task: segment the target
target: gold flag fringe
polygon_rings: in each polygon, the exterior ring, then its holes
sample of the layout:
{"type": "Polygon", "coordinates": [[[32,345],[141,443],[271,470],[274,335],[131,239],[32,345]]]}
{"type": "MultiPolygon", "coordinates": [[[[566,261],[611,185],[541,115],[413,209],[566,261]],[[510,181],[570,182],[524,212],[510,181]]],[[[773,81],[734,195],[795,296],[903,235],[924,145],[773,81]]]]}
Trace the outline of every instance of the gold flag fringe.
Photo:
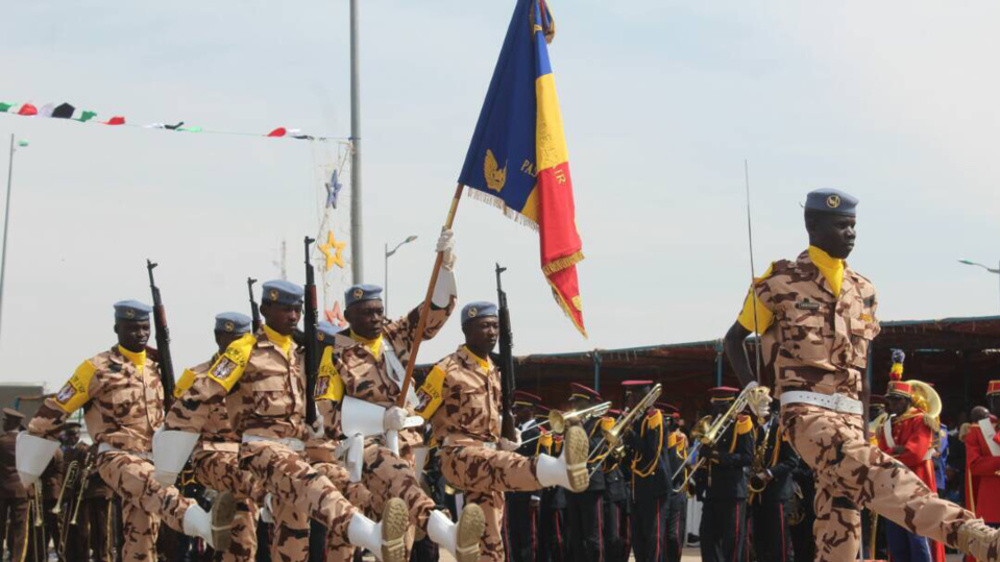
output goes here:
{"type": "Polygon", "coordinates": [[[556,287],[546,275],[546,280],[549,284],[551,288],[553,296],[556,301],[562,309],[565,315],[568,317],[584,338],[589,338],[586,329],[581,324],[577,322],[576,316],[573,315],[570,308],[570,304],[565,301],[556,287]]]}
{"type": "Polygon", "coordinates": [[[583,251],[579,251],[567,256],[550,262],[542,266],[543,273],[547,276],[551,275],[576,264],[584,259],[583,251]]]}
{"type": "Polygon", "coordinates": [[[506,217],[524,226],[526,226],[537,232],[539,229],[538,224],[518,211],[508,206],[502,198],[492,195],[471,187],[467,187],[467,193],[469,197],[493,206],[501,210],[506,217]]]}

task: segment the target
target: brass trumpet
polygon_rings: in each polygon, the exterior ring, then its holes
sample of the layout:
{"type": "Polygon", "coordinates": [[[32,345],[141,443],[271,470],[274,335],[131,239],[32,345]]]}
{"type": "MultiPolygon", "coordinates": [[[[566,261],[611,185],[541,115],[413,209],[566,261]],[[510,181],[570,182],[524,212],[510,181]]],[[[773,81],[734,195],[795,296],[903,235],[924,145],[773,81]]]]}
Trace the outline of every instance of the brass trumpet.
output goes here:
{"type": "MultiPolygon", "coordinates": [[[[575,421],[583,422],[589,419],[605,415],[611,408],[612,402],[607,401],[579,410],[566,411],[566,412],[554,410],[550,411],[548,415],[548,419],[534,426],[540,429],[548,425],[552,432],[561,434],[565,432],[568,422],[575,421]]],[[[540,438],[541,433],[538,435],[522,442],[522,445],[532,442],[540,438]]]]}
{"type": "Polygon", "coordinates": [[[656,401],[662,393],[662,385],[658,382],[632,409],[625,412],[618,418],[612,428],[603,432],[601,440],[590,456],[587,462],[595,462],[603,457],[620,458],[624,456],[624,448],[623,439],[626,433],[631,430],[637,417],[644,414],[656,401]]]}
{"type": "MultiPolygon", "coordinates": [[[[762,479],[758,476],[766,471],[766,457],[769,437],[775,421],[772,419],[766,424],[762,441],[756,445],[750,475],[748,481],[749,496],[751,498],[763,492],[767,484],[766,480],[762,479]]],[[[780,446],[779,442],[776,446],[780,446]]]]}
{"type": "Polygon", "coordinates": [[[51,511],[52,514],[59,515],[62,511],[63,500],[67,489],[71,489],[75,486],[77,477],[79,476],[79,461],[74,461],[69,463],[55,506],[51,511]]]}
{"type": "Polygon", "coordinates": [[[693,480],[694,475],[707,461],[706,457],[699,454],[703,447],[714,448],[723,434],[736,420],[739,414],[749,406],[755,413],[760,411],[770,403],[770,390],[765,386],[746,387],[736,398],[724,414],[713,419],[710,415],[703,417],[698,423],[692,433],[695,443],[692,447],[684,463],[674,474],[671,479],[673,481],[684,472],[687,467],[692,466],[690,471],[675,492],[686,492],[693,480]]]}

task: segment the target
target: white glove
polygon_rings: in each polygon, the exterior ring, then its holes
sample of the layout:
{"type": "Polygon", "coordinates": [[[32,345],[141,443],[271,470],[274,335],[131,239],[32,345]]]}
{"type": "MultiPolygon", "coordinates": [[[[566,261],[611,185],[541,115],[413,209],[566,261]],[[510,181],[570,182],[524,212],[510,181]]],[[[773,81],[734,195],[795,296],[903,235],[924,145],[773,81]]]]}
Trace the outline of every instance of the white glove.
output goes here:
{"type": "Polygon", "coordinates": [[[503,451],[513,452],[520,448],[522,444],[521,436],[520,431],[516,431],[516,441],[512,441],[506,438],[501,437],[499,444],[499,448],[503,451]]]}
{"type": "Polygon", "coordinates": [[[191,432],[167,430],[160,426],[153,435],[153,458],[154,470],[153,479],[163,486],[168,487],[175,485],[178,476],[191,454],[201,434],[191,432]]]}
{"type": "Polygon", "coordinates": [[[443,259],[442,263],[443,267],[449,270],[453,270],[457,258],[454,253],[454,232],[450,229],[443,229],[437,242],[436,251],[443,254],[443,259]]]}
{"type": "Polygon", "coordinates": [[[408,413],[405,409],[395,406],[386,409],[383,418],[383,426],[385,431],[398,431],[404,428],[408,417],[408,413]]]}

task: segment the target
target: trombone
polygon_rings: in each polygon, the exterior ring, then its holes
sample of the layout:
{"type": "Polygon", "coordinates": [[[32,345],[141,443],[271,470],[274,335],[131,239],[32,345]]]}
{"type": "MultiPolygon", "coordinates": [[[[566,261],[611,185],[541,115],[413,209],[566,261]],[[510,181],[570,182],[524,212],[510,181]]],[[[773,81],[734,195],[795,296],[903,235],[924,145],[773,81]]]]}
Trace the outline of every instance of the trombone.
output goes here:
{"type": "MultiPolygon", "coordinates": [[[[569,422],[576,421],[583,422],[589,419],[603,416],[611,409],[612,401],[606,401],[580,410],[564,411],[553,410],[549,412],[548,419],[534,426],[536,428],[540,429],[547,425],[554,433],[564,433],[569,422]]],[[[541,434],[522,442],[522,445],[532,442],[540,438],[541,434]]]]}
{"type": "Polygon", "coordinates": [[[685,461],[672,476],[671,481],[675,481],[690,465],[690,470],[679,487],[673,490],[678,493],[684,492],[689,488],[697,471],[707,462],[706,456],[700,455],[702,447],[714,448],[724,433],[735,421],[738,415],[749,406],[755,412],[763,411],[760,409],[770,403],[770,392],[768,388],[760,385],[745,388],[736,398],[724,414],[713,419],[712,416],[705,416],[698,422],[692,432],[692,436],[696,442],[692,447],[685,461]]]}
{"type": "Polygon", "coordinates": [[[67,465],[67,469],[59,495],[55,506],[50,512],[58,517],[59,540],[57,544],[59,557],[60,560],[65,560],[65,551],[69,530],[68,511],[64,510],[63,503],[66,492],[69,490],[70,496],[67,500],[67,504],[71,503],[73,496],[75,487],[80,474],[80,465],[79,461],[74,460],[67,465]]]}
{"type": "Polygon", "coordinates": [[[603,464],[603,460],[609,457],[618,459],[624,456],[624,437],[632,428],[638,416],[643,415],[656,401],[662,393],[662,385],[658,382],[632,409],[625,412],[616,420],[612,428],[603,432],[601,439],[589,458],[588,463],[597,463],[589,474],[593,475],[603,464]]]}

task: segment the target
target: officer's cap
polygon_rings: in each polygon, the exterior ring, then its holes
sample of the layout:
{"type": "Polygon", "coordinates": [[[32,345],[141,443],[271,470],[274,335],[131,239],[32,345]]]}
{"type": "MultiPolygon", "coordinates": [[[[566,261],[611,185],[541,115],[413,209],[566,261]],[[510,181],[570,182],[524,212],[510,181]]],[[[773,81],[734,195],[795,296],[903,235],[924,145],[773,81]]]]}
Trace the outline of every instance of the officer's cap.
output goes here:
{"type": "Polygon", "coordinates": [[[140,321],[148,320],[152,309],[149,305],[136,300],[125,300],[117,302],[113,305],[115,310],[115,320],[140,321]]]}
{"type": "Polygon", "coordinates": [[[913,395],[912,385],[908,382],[898,381],[889,381],[886,397],[899,397],[912,399],[913,395]]]}
{"type": "Polygon", "coordinates": [[[804,209],[812,211],[849,216],[856,216],[856,208],[859,202],[857,198],[839,190],[830,188],[821,188],[808,193],[804,209]]]}
{"type": "Polygon", "coordinates": [[[731,387],[722,386],[709,389],[711,396],[711,401],[715,402],[718,401],[729,401],[734,400],[739,393],[739,389],[731,387]]]}
{"type": "Polygon", "coordinates": [[[215,316],[215,331],[219,332],[237,334],[245,334],[251,332],[252,321],[251,317],[241,313],[235,312],[225,312],[215,316]]]}
{"type": "Polygon", "coordinates": [[[274,304],[295,306],[302,305],[304,296],[304,291],[303,287],[294,283],[284,280],[273,280],[264,283],[262,287],[262,295],[261,302],[264,304],[274,304]]]}
{"type": "Polygon", "coordinates": [[[514,405],[526,406],[534,408],[540,404],[542,400],[540,396],[532,393],[520,390],[515,390],[513,395],[514,405]]]}
{"type": "Polygon", "coordinates": [[[635,380],[630,380],[622,381],[621,385],[627,390],[625,391],[634,390],[638,387],[639,388],[653,385],[653,380],[637,379],[635,380]]]}
{"type": "Polygon", "coordinates": [[[324,342],[328,340],[332,341],[334,336],[342,330],[338,327],[329,322],[323,321],[319,321],[317,327],[317,341],[324,342]]]}
{"type": "Polygon", "coordinates": [[[601,397],[600,393],[593,389],[581,384],[575,382],[570,384],[571,388],[571,393],[570,400],[577,399],[600,401],[601,397]]]}
{"type": "Polygon", "coordinates": [[[988,395],[1000,394],[1000,380],[991,380],[988,385],[987,394],[988,395]]]}
{"type": "Polygon", "coordinates": [[[383,288],[377,285],[371,284],[356,284],[347,289],[345,293],[345,308],[350,306],[355,303],[373,300],[381,300],[382,296],[383,288]]]}
{"type": "Polygon", "coordinates": [[[25,416],[20,412],[14,409],[10,408],[3,408],[2,412],[7,419],[18,420],[22,420],[25,416]]]}
{"type": "Polygon", "coordinates": [[[486,317],[498,317],[498,306],[492,303],[485,301],[479,301],[467,304],[462,310],[461,315],[463,327],[467,323],[477,318],[486,317]]]}

